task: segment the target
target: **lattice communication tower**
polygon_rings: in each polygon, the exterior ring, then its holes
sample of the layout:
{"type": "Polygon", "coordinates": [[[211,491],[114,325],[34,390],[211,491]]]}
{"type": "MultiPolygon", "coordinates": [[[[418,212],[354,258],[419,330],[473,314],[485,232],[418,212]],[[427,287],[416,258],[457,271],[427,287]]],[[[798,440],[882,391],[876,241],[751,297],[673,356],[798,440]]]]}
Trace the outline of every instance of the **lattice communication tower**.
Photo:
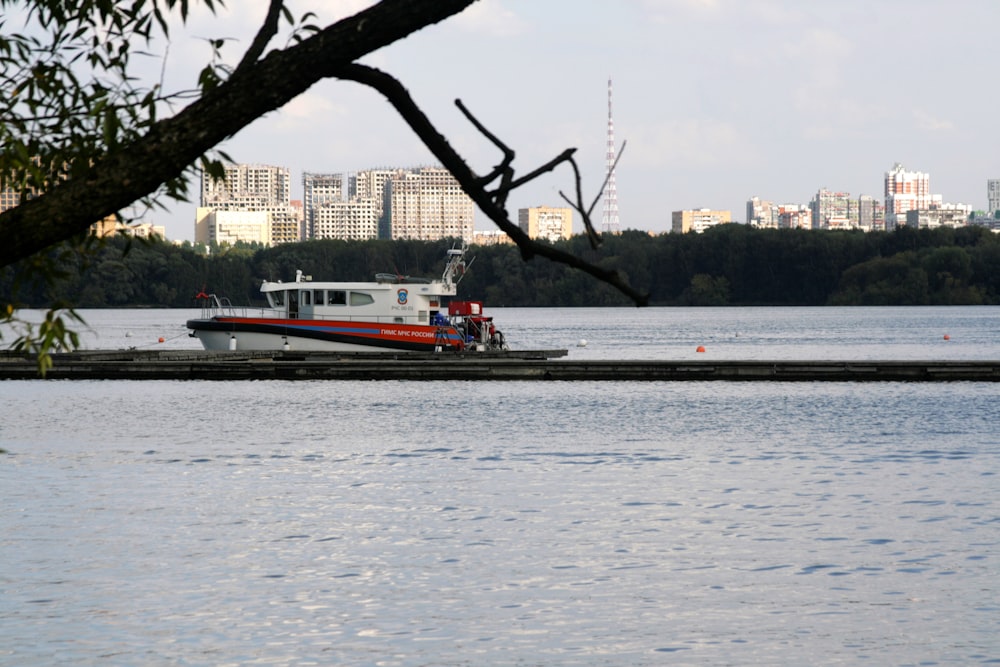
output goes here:
{"type": "Polygon", "coordinates": [[[602,228],[603,233],[620,234],[620,228],[615,178],[615,167],[616,155],[612,106],[612,81],[609,77],[608,84],[608,117],[607,140],[606,170],[607,178],[604,190],[603,205],[602,228]]]}

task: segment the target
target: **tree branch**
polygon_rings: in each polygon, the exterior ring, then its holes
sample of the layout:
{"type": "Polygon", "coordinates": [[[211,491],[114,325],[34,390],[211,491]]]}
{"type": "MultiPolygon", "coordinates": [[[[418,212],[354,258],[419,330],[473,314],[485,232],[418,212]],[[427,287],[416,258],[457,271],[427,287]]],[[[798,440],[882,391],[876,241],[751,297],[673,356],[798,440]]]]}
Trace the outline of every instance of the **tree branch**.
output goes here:
{"type": "Polygon", "coordinates": [[[336,23],[287,48],[273,52],[240,70],[177,114],[154,124],[145,135],[95,161],[82,175],[65,180],[39,196],[0,214],[0,266],[5,266],[88,229],[91,224],[156,191],[165,182],[180,177],[207,152],[265,114],[280,108],[318,81],[331,76],[333,70],[462,11],[475,0],[386,0],[336,23]]]}

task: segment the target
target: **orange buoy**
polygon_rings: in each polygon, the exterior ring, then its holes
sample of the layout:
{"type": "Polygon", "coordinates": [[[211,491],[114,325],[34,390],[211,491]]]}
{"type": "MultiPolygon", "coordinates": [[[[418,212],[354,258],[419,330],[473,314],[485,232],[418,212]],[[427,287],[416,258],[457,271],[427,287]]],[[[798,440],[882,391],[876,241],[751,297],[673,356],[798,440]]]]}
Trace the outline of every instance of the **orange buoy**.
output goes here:
{"type": "Polygon", "coordinates": [[[943,337],[944,340],[950,340],[950,336],[947,334],[946,333],[943,337]]]}
{"type": "Polygon", "coordinates": [[[160,343],[164,343],[165,341],[166,340],[162,337],[159,337],[158,342],[160,343]]]}
{"type": "Polygon", "coordinates": [[[696,352],[700,353],[704,353],[706,351],[704,346],[698,346],[696,350],[696,352]]]}

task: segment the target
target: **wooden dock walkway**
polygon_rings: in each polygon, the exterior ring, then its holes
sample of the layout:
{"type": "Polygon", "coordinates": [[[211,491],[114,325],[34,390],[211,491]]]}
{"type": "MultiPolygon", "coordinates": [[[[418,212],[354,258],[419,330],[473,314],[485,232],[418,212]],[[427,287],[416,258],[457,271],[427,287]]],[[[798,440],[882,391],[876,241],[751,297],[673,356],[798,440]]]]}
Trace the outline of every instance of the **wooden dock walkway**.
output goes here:
{"type": "MultiPolygon", "coordinates": [[[[510,351],[498,353],[359,353],[238,351],[234,352],[210,352],[199,350],[127,350],[119,351],[82,351],[52,354],[53,364],[45,380],[398,380],[427,381],[452,380],[615,381],[832,381],[841,382],[904,381],[911,382],[1000,381],[1000,361],[859,361],[601,360],[565,360],[566,350],[510,351]]],[[[39,379],[34,356],[0,351],[0,380],[39,379]]]]}

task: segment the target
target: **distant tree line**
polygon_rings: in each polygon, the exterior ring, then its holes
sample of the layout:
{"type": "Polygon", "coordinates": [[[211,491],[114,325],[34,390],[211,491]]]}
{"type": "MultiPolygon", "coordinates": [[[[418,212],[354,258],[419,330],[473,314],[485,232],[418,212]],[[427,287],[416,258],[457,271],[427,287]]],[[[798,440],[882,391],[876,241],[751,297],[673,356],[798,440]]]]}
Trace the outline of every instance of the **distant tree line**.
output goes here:
{"type": "MultiPolygon", "coordinates": [[[[564,249],[599,265],[623,271],[630,284],[649,290],[653,306],[734,305],[953,305],[1000,304],[1000,236],[978,227],[921,230],[904,227],[889,233],[754,229],[742,224],[721,225],[700,234],[650,236],[636,230],[605,237],[603,246],[594,252],[582,236],[560,242],[564,249]]],[[[424,277],[438,276],[443,269],[445,250],[456,242],[318,240],[269,248],[246,246],[211,248],[115,238],[104,242],[94,252],[68,253],[59,248],[62,276],[33,281],[30,260],[0,269],[0,294],[17,294],[22,306],[41,307],[60,300],[79,308],[126,307],[193,307],[199,291],[228,296],[234,304],[260,304],[259,284],[263,280],[293,280],[297,268],[316,280],[361,281],[385,272],[424,277]]],[[[497,306],[619,306],[632,304],[621,293],[581,272],[541,258],[524,263],[514,245],[472,247],[473,262],[459,286],[459,296],[497,306]]]]}

